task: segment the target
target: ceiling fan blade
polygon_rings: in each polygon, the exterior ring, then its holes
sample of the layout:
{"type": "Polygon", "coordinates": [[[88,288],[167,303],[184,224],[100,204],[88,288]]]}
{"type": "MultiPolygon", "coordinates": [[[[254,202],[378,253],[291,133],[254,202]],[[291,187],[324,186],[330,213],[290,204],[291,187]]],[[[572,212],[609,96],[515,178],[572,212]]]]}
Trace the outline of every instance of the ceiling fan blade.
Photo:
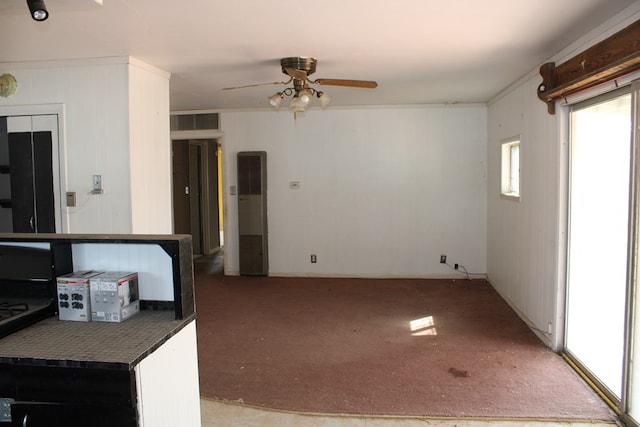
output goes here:
{"type": "Polygon", "coordinates": [[[372,89],[377,87],[377,82],[373,81],[358,80],[338,79],[318,79],[312,82],[315,84],[323,85],[342,86],[363,88],[368,88],[372,89]]]}
{"type": "Polygon", "coordinates": [[[288,67],[284,69],[286,70],[286,72],[291,78],[299,80],[303,80],[303,81],[307,79],[307,71],[294,68],[288,67]]]}
{"type": "Polygon", "coordinates": [[[223,88],[222,90],[229,90],[240,89],[244,88],[255,87],[271,85],[285,85],[291,82],[293,80],[291,79],[287,80],[289,81],[283,82],[275,82],[267,83],[253,84],[240,86],[223,88]]]}

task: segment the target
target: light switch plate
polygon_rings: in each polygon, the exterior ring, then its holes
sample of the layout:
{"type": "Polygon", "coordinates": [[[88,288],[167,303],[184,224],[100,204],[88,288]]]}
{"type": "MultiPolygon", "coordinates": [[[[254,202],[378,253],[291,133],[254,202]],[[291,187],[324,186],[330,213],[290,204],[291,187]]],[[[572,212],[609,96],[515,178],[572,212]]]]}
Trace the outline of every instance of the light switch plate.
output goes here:
{"type": "Polygon", "coordinates": [[[76,192],[67,192],[66,195],[66,206],[69,207],[75,207],[76,205],[76,192]]]}
{"type": "Polygon", "coordinates": [[[93,190],[101,190],[102,188],[102,179],[101,175],[93,175],[93,190]]]}
{"type": "Polygon", "coordinates": [[[91,192],[91,194],[101,194],[103,193],[102,184],[102,176],[100,175],[93,175],[93,188],[91,192]]]}

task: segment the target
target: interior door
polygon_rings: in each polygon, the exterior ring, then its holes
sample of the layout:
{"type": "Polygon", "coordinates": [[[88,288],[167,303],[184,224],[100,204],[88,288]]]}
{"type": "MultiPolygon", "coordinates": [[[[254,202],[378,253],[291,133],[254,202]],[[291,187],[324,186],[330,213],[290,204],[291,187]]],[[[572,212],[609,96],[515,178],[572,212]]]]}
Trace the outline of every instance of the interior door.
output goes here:
{"type": "Polygon", "coordinates": [[[207,172],[205,178],[208,197],[207,196],[206,222],[207,226],[205,230],[207,235],[205,252],[210,253],[221,246],[221,237],[220,226],[221,222],[220,215],[220,208],[221,204],[220,200],[219,173],[219,147],[216,140],[208,140],[206,143],[206,156],[205,160],[207,172]]]}
{"type": "Polygon", "coordinates": [[[189,143],[189,192],[190,214],[190,225],[192,238],[193,250],[195,254],[204,254],[202,240],[203,242],[203,227],[202,204],[202,188],[201,151],[201,147],[196,144],[189,143]]]}
{"type": "Polygon", "coordinates": [[[179,234],[191,234],[190,219],[189,190],[189,148],[188,141],[180,140],[174,140],[172,143],[172,164],[173,194],[173,209],[174,233],[179,234]]]}
{"type": "Polygon", "coordinates": [[[6,182],[8,177],[8,193],[3,196],[8,203],[3,204],[4,209],[11,209],[11,224],[8,224],[7,214],[2,216],[3,223],[0,228],[21,233],[56,232],[56,192],[54,184],[54,174],[57,157],[54,156],[54,138],[57,143],[57,116],[45,115],[43,116],[22,116],[6,118],[6,136],[0,137],[0,144],[7,144],[2,149],[2,162],[7,165],[2,192],[7,193],[6,182]]]}
{"type": "Polygon", "coordinates": [[[626,89],[575,105],[571,112],[569,215],[567,301],[565,351],[592,379],[613,402],[620,403],[623,392],[625,365],[625,340],[627,293],[633,284],[628,279],[629,264],[634,254],[629,241],[632,192],[632,97],[630,90],[626,89]]]}
{"type": "Polygon", "coordinates": [[[11,201],[10,179],[9,170],[8,136],[7,127],[7,117],[0,117],[0,232],[5,233],[9,233],[13,231],[11,201]]]}

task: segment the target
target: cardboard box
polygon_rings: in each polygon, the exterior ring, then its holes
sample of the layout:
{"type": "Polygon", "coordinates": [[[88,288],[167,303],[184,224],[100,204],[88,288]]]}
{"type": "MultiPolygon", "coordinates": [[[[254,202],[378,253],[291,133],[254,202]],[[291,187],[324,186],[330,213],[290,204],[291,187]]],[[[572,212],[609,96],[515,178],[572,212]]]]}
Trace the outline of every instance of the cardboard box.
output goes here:
{"type": "Polygon", "coordinates": [[[70,273],[57,278],[58,304],[59,320],[82,321],[86,322],[91,320],[90,278],[98,275],[102,273],[101,271],[88,270],[70,273]]]}
{"type": "Polygon", "coordinates": [[[138,273],[132,272],[105,272],[90,279],[91,307],[91,321],[114,322],[120,322],[125,320],[138,313],[140,308],[139,300],[138,277],[138,273]]]}

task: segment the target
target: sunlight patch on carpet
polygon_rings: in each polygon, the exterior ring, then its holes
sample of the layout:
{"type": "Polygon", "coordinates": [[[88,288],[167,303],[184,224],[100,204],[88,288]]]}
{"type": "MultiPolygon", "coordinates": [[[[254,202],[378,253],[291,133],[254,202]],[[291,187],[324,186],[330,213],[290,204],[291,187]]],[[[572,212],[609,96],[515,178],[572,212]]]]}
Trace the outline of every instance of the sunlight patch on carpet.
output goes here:
{"type": "Polygon", "coordinates": [[[422,318],[416,319],[409,322],[410,330],[412,332],[412,336],[437,336],[437,331],[435,327],[435,322],[432,316],[427,316],[422,318]]]}

